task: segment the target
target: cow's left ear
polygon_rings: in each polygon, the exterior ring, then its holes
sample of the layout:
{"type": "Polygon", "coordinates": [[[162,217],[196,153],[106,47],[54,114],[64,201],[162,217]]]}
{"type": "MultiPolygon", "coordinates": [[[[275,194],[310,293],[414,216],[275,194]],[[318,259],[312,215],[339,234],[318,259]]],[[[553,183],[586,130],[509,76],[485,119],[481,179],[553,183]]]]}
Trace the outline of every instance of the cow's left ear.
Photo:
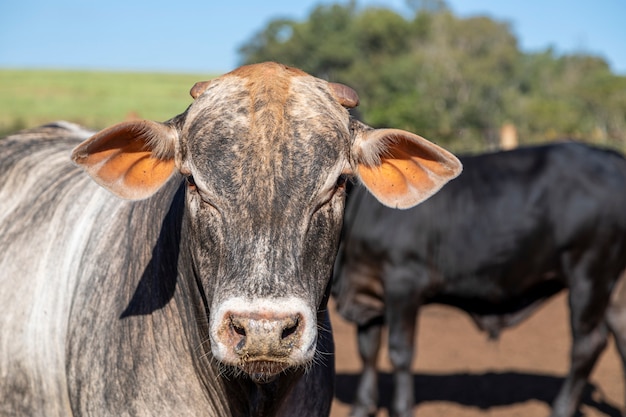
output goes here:
{"type": "Polygon", "coordinates": [[[358,177],[371,193],[382,203],[390,207],[404,209],[412,207],[430,197],[449,181],[459,175],[462,170],[462,164],[456,157],[446,150],[415,134],[397,129],[372,129],[359,123],[363,129],[357,129],[354,143],[358,177]]]}
{"type": "Polygon", "coordinates": [[[176,170],[174,157],[175,145],[178,135],[175,128],[166,124],[144,120],[121,123],[108,128],[96,134],[79,145],[72,151],[72,160],[81,167],[98,183],[119,197],[134,200],[146,199],[153,194],[164,184],[176,170]]]}

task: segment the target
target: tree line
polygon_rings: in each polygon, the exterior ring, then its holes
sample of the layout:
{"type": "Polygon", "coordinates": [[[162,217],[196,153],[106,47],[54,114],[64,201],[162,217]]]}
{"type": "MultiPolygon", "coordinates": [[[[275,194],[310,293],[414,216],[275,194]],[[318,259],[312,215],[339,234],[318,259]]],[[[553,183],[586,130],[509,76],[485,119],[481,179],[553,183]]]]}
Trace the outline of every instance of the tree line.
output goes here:
{"type": "Polygon", "coordinates": [[[606,61],[599,57],[584,53],[560,55],[550,48],[534,53],[522,53],[509,24],[486,17],[459,18],[449,9],[443,0],[415,0],[409,17],[386,8],[378,7],[359,8],[355,0],[345,4],[318,5],[305,20],[274,19],[239,49],[243,64],[272,60],[295,66],[321,78],[347,84],[358,92],[361,100],[360,117],[375,127],[389,126],[410,130],[458,151],[478,151],[497,147],[502,126],[514,126],[521,143],[531,143],[564,138],[571,138],[626,149],[626,77],[613,74],[606,61]]]}

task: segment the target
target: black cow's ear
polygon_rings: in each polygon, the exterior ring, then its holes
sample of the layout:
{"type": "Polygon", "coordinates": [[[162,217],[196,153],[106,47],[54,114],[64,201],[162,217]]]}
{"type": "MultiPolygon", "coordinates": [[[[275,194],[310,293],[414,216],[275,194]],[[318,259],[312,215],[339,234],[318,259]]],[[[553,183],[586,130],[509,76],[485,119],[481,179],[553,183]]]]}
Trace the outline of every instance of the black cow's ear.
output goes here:
{"type": "Polygon", "coordinates": [[[81,167],[99,184],[118,196],[125,199],[138,200],[147,198],[156,192],[170,177],[176,171],[174,157],[175,141],[177,137],[177,131],[171,126],[166,124],[144,120],[121,123],[99,132],[76,147],[72,153],[72,160],[81,167]]]}
{"type": "Polygon", "coordinates": [[[382,203],[391,207],[404,209],[412,207],[423,201],[435,193],[450,180],[459,175],[462,170],[462,163],[453,155],[444,149],[421,137],[412,133],[396,129],[374,129],[369,128],[357,130],[353,151],[356,157],[358,177],[371,193],[382,203]]]}

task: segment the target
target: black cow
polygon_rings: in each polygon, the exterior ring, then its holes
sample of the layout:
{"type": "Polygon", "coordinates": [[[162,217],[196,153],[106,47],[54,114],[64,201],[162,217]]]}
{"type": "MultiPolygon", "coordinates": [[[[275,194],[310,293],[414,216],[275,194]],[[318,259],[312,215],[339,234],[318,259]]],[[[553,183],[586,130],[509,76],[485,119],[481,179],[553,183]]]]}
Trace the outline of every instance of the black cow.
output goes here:
{"type": "MultiPolygon", "coordinates": [[[[415,208],[396,212],[379,203],[362,188],[354,188],[346,207],[342,248],[336,263],[336,276],[333,291],[341,316],[358,325],[358,343],[364,366],[353,411],[354,416],[372,415],[377,405],[375,365],[382,325],[389,325],[389,356],[394,369],[394,391],[391,409],[393,416],[410,416],[414,402],[411,371],[416,319],[420,306],[430,303],[448,304],[466,311],[480,328],[495,336],[504,328],[523,320],[545,300],[568,287],[573,339],[570,371],[553,405],[552,417],[572,416],[576,411],[589,374],[607,342],[607,328],[619,333],[617,321],[606,323],[605,312],[615,283],[626,264],[626,160],[616,152],[569,142],[461,158],[465,171],[438,194],[415,208]]],[[[626,352],[624,336],[617,338],[621,353],[626,352]]]]}

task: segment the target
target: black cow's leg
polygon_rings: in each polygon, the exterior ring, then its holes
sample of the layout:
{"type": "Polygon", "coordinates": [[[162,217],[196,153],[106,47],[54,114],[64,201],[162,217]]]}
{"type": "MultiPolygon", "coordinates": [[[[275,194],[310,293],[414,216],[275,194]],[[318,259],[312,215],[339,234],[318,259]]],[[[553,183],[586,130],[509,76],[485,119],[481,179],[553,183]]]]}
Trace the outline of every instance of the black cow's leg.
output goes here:
{"type": "Polygon", "coordinates": [[[389,330],[389,356],[393,369],[393,376],[394,388],[390,412],[391,417],[408,417],[412,415],[412,409],[414,405],[413,382],[413,376],[411,372],[411,367],[413,356],[417,316],[419,303],[417,297],[413,297],[410,293],[410,286],[406,285],[398,287],[396,292],[391,286],[386,289],[387,322],[389,330]]]}
{"type": "MultiPolygon", "coordinates": [[[[620,280],[612,294],[610,304],[607,313],[607,322],[610,330],[614,337],[617,349],[621,358],[623,371],[623,372],[626,377],[626,274],[622,274],[620,280]]],[[[626,415],[626,392],[623,398],[625,402],[622,411],[622,415],[626,415]]]]}
{"type": "Polygon", "coordinates": [[[357,332],[359,353],[363,364],[363,371],[361,375],[354,404],[350,415],[354,417],[362,417],[373,416],[376,414],[378,406],[378,386],[377,369],[376,367],[381,338],[383,322],[382,318],[371,321],[365,325],[358,326],[358,334],[357,332]]]}
{"type": "Polygon", "coordinates": [[[608,330],[604,319],[609,299],[611,286],[603,276],[607,272],[599,270],[594,271],[583,255],[575,263],[570,259],[563,259],[570,285],[569,300],[572,335],[571,360],[569,372],[563,385],[553,404],[552,417],[573,417],[579,405],[589,376],[600,354],[606,346],[607,342],[608,330]]]}

